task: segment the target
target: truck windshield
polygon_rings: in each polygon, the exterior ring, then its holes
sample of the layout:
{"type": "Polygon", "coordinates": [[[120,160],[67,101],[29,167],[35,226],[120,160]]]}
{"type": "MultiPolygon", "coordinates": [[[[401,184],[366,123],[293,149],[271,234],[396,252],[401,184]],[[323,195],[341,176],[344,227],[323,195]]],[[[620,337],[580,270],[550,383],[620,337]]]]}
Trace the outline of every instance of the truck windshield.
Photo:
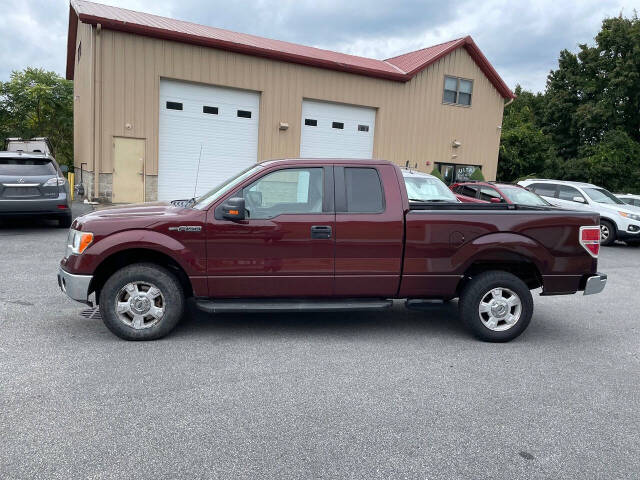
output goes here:
{"type": "Polygon", "coordinates": [[[624,203],[608,191],[602,188],[582,188],[592,200],[597,203],[606,204],[620,204],[624,205],[624,203]]]}
{"type": "Polygon", "coordinates": [[[511,202],[515,204],[539,206],[549,206],[550,204],[536,194],[527,190],[523,188],[517,187],[500,187],[502,192],[511,202]]]}
{"type": "Polygon", "coordinates": [[[227,180],[213,189],[196,199],[192,207],[201,210],[207,208],[212,203],[244,180],[252,175],[259,170],[264,169],[261,165],[257,164],[246,169],[239,173],[238,175],[227,180]]]}
{"type": "Polygon", "coordinates": [[[37,158],[0,158],[0,175],[40,176],[43,175],[56,175],[57,172],[55,167],[51,161],[47,159],[37,158]]]}
{"type": "Polygon", "coordinates": [[[438,179],[433,177],[409,176],[404,176],[405,183],[410,201],[425,202],[450,202],[457,203],[458,201],[454,194],[447,188],[445,184],[438,179]]]}

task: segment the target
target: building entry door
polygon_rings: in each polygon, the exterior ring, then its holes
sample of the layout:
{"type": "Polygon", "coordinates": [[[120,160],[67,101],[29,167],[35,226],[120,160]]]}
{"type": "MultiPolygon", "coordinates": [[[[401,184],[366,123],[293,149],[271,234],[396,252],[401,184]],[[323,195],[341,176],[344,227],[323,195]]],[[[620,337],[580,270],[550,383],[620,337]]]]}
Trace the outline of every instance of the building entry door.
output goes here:
{"type": "Polygon", "coordinates": [[[113,174],[112,199],[113,203],[133,203],[144,202],[144,185],[145,139],[114,137],[113,142],[113,174]]]}

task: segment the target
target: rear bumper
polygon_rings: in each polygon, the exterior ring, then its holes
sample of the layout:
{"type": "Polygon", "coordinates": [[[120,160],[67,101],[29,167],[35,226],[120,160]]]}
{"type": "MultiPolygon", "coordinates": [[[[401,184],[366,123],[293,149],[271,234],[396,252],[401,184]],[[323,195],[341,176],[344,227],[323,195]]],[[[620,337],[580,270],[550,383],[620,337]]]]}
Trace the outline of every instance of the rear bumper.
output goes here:
{"type": "Polygon", "coordinates": [[[602,292],[606,286],[607,278],[606,274],[597,273],[586,280],[584,291],[584,295],[588,295],[595,294],[602,292]]]}
{"type": "Polygon", "coordinates": [[[28,216],[35,215],[58,216],[65,216],[71,213],[69,201],[66,193],[60,193],[57,197],[45,198],[41,197],[30,199],[0,199],[0,216],[28,216]],[[61,209],[60,205],[66,207],[61,209]]]}
{"type": "Polygon", "coordinates": [[[59,267],[57,277],[59,286],[62,291],[63,292],[72,299],[85,304],[90,304],[89,297],[89,287],[93,277],[90,275],[78,275],[72,274],[59,267]]]}

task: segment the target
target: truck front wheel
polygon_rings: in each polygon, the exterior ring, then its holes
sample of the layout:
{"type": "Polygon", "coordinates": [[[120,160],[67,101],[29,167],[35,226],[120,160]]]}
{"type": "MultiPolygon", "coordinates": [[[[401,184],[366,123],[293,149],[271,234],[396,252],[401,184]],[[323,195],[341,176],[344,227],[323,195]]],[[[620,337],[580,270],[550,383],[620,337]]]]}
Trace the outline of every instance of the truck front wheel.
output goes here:
{"type": "Polygon", "coordinates": [[[100,310],[103,321],[109,330],[121,338],[128,340],[154,340],[163,337],[172,331],[183,316],[185,303],[183,289],[177,278],[167,270],[157,265],[140,263],[127,266],[115,272],[105,283],[100,293],[100,310]]]}
{"type": "Polygon", "coordinates": [[[491,342],[504,342],[512,340],[521,334],[529,325],[533,311],[533,300],[530,290],[524,282],[514,275],[504,271],[490,271],[478,275],[472,278],[464,288],[460,296],[459,305],[461,319],[477,338],[491,342]]]}

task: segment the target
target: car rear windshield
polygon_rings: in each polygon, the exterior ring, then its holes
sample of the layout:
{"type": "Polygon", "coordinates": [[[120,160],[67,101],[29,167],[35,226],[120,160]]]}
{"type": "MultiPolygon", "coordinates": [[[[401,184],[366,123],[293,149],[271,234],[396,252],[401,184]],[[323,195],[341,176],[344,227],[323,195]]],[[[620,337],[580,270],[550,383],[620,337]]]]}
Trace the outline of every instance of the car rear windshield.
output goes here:
{"type": "Polygon", "coordinates": [[[29,158],[0,158],[0,175],[14,175],[29,176],[52,175],[56,175],[57,173],[54,165],[49,159],[29,158]]]}
{"type": "Polygon", "coordinates": [[[515,187],[501,187],[501,190],[504,196],[506,196],[511,202],[515,204],[539,206],[546,206],[551,205],[539,196],[534,193],[527,190],[523,188],[515,187]]]}

